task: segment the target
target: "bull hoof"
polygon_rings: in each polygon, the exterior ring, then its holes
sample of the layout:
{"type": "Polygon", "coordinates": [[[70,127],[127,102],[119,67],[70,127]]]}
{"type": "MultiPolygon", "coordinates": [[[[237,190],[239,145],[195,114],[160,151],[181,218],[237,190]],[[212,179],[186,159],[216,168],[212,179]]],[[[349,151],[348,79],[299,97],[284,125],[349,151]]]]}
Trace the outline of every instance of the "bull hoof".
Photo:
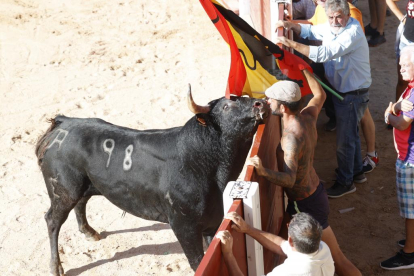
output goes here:
{"type": "Polygon", "coordinates": [[[84,234],[86,235],[86,239],[89,241],[99,241],[101,238],[100,234],[96,232],[93,234],[84,234]]]}
{"type": "Polygon", "coordinates": [[[88,241],[98,241],[102,238],[101,237],[98,232],[93,229],[93,228],[86,224],[86,225],[81,226],[79,229],[81,233],[83,233],[88,241]]]}
{"type": "Polygon", "coordinates": [[[63,268],[61,264],[59,264],[57,268],[57,270],[53,269],[52,268],[52,273],[51,271],[50,276],[65,276],[65,274],[63,268]]]}

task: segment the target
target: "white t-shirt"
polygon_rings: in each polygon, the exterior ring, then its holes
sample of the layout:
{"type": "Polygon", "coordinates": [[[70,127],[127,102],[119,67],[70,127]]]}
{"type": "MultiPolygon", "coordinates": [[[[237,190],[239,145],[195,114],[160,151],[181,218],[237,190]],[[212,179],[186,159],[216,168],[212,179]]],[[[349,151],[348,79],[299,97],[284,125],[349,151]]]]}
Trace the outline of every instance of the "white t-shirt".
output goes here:
{"type": "Polygon", "coordinates": [[[266,276],[333,276],[335,271],[334,264],[331,254],[330,250],[326,243],[320,242],[319,250],[317,252],[310,254],[306,254],[294,251],[292,249],[288,241],[284,241],[281,245],[281,248],[287,256],[287,258],[284,263],[274,268],[275,269],[266,276]]]}

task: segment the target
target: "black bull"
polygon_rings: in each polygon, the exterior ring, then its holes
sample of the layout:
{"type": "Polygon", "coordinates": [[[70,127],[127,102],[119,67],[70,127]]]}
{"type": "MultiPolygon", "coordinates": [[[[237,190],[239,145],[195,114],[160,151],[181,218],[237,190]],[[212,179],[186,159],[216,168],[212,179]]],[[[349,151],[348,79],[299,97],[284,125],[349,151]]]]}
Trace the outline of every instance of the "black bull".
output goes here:
{"type": "Polygon", "coordinates": [[[36,152],[51,202],[51,207],[45,215],[51,247],[51,275],[62,275],[64,271],[61,265],[58,250],[58,237],[60,228],[67,218],[70,211],[74,208],[80,231],[89,238],[99,240],[99,234],[88,224],[85,213],[87,201],[94,195],[102,195],[121,209],[133,215],[146,219],[169,223],[184,251],[193,270],[197,268],[204,254],[202,236],[209,244],[222,220],[223,214],[222,194],[228,181],[236,180],[243,166],[258,126],[270,110],[264,100],[242,97],[229,99],[223,98],[212,101],[208,106],[199,106],[194,103],[189,89],[188,100],[190,109],[196,114],[184,126],[160,130],[150,130],[140,131],[114,125],[99,119],[82,119],[59,116],[52,120],[52,125],[37,143],[36,152]]]}

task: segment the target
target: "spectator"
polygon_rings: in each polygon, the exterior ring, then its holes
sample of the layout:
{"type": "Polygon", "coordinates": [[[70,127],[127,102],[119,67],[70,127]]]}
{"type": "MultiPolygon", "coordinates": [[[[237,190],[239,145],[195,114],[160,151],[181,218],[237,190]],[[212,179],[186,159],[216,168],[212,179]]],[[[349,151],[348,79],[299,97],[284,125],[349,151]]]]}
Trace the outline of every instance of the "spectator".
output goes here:
{"type": "Polygon", "coordinates": [[[401,73],[400,75],[401,68],[399,64],[400,52],[405,46],[410,45],[414,45],[414,1],[408,0],[406,8],[407,12],[407,16],[403,14],[393,0],[386,0],[387,4],[391,10],[400,22],[399,26],[397,30],[395,48],[396,55],[397,61],[397,70],[398,80],[396,88],[396,96],[395,100],[398,101],[401,95],[407,86],[409,82],[403,81],[401,73]]]}
{"type": "MultiPolygon", "coordinates": [[[[326,0],[317,0],[317,6],[315,10],[314,16],[309,19],[308,22],[313,25],[317,25],[325,23],[328,19],[326,14],[325,7],[326,0]]],[[[363,30],[364,30],[363,24],[362,15],[361,11],[352,4],[348,2],[351,17],[357,19],[360,24],[363,30]]]]}
{"type": "Polygon", "coordinates": [[[368,44],[371,47],[375,47],[380,45],[386,42],[384,31],[385,20],[386,16],[386,8],[387,6],[385,0],[369,0],[369,5],[370,17],[371,21],[365,28],[365,34],[370,37],[368,44]]]}
{"type": "Polygon", "coordinates": [[[314,15],[316,6],[313,0],[300,0],[298,1],[293,1],[292,6],[293,19],[308,19],[312,17],[314,15]]]}
{"type": "MultiPolygon", "coordinates": [[[[373,171],[378,164],[379,160],[375,147],[375,125],[368,107],[367,108],[361,120],[361,127],[366,142],[367,150],[366,155],[363,160],[363,172],[366,173],[373,171]]],[[[325,112],[329,119],[328,123],[325,126],[325,130],[330,131],[336,131],[336,118],[332,95],[331,93],[327,93],[327,98],[324,105],[325,109],[325,112]]],[[[325,24],[328,19],[325,10],[325,6],[326,0],[318,0],[317,3],[318,4],[314,16],[307,21],[313,25],[325,24]]],[[[313,63],[311,66],[315,73],[324,83],[328,83],[325,78],[325,74],[323,64],[319,63],[313,63]]],[[[348,3],[351,17],[357,19],[364,31],[362,16],[362,13],[352,4],[348,3]]],[[[322,44],[313,44],[317,46],[322,44]]]]}
{"type": "MultiPolygon", "coordinates": [[[[329,204],[325,190],[313,166],[313,158],[317,141],[316,121],[326,96],[323,90],[312,74],[304,69],[303,73],[314,96],[308,103],[306,107],[302,109],[300,89],[296,83],[289,81],[279,81],[265,91],[273,115],[282,116],[283,130],[280,146],[277,151],[277,156],[284,159],[278,158],[278,163],[284,166],[278,171],[274,171],[263,166],[259,157],[255,156],[249,159],[249,163],[254,166],[258,175],[264,177],[274,184],[285,188],[288,199],[287,213],[291,216],[300,212],[306,212],[313,216],[323,227],[323,234],[322,239],[329,247],[335,262],[336,274],[341,275],[350,275],[354,276],[361,275],[358,269],[348,260],[340,249],[333,231],[328,222],[329,204]]],[[[285,215],[285,219],[290,218],[285,215]]]]}
{"type": "MultiPolygon", "coordinates": [[[[299,213],[294,216],[288,227],[288,241],[276,235],[262,231],[249,226],[237,213],[233,212],[228,214],[224,217],[233,221],[232,229],[250,236],[259,242],[262,246],[275,253],[287,255],[287,258],[284,263],[274,268],[272,272],[267,276],[275,275],[279,276],[288,275],[292,276],[297,275],[328,276],[333,276],[335,270],[333,260],[328,246],[321,240],[322,228],[320,224],[308,214],[304,213],[299,213]]],[[[230,275],[233,276],[243,275],[234,257],[232,250],[233,240],[230,231],[221,231],[215,236],[221,240],[223,256],[230,275]]]]}
{"type": "Polygon", "coordinates": [[[332,87],[344,98],[342,101],[335,97],[333,99],[337,121],[337,157],[338,169],[336,170],[337,178],[333,186],[327,190],[329,198],[337,198],[356,191],[354,183],[361,183],[366,181],[362,160],[358,125],[367,107],[369,99],[369,88],[371,84],[371,79],[368,44],[359,22],[350,16],[349,5],[345,0],[327,0],[326,5],[326,13],[328,17],[328,22],[314,26],[286,21],[279,21],[275,26],[291,29],[302,37],[319,40],[324,44],[320,46],[309,46],[301,44],[283,37],[276,38],[276,42],[291,48],[310,58],[313,62],[324,63],[326,78],[332,87]]]}
{"type": "Polygon", "coordinates": [[[396,179],[397,195],[400,211],[400,215],[405,219],[406,239],[398,242],[403,248],[393,257],[385,261],[381,262],[380,266],[385,269],[392,270],[414,268],[414,139],[413,125],[414,115],[413,105],[414,101],[414,46],[413,45],[402,48],[400,62],[402,79],[408,82],[408,86],[398,101],[392,105],[391,101],[385,112],[385,122],[394,127],[394,142],[398,155],[396,163],[396,179]]]}

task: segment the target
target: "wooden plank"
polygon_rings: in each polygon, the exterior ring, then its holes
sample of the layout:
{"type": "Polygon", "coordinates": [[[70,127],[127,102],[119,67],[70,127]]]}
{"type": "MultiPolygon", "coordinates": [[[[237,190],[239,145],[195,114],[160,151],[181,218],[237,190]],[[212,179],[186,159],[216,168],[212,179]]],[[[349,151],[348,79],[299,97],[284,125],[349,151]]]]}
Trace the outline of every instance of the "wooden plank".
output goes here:
{"type": "MultiPolygon", "coordinates": [[[[211,276],[216,275],[229,276],[228,271],[226,266],[222,257],[221,246],[220,239],[214,238],[209,247],[206,253],[195,274],[197,276],[211,276]]],[[[246,250],[245,235],[232,230],[231,227],[231,221],[226,219],[221,224],[217,232],[224,230],[229,230],[233,236],[233,253],[235,257],[240,268],[244,275],[247,275],[247,263],[246,250]]],[[[235,211],[243,217],[243,207],[242,200],[234,200],[234,201],[228,212],[232,212],[235,211]]]]}
{"type": "MultiPolygon", "coordinates": [[[[254,172],[253,166],[248,166],[245,179],[247,181],[254,181],[259,183],[260,199],[261,212],[262,230],[268,232],[278,234],[280,231],[282,225],[284,210],[284,204],[283,189],[266,180],[266,179],[258,176],[254,172]]],[[[251,156],[258,155],[261,159],[264,167],[277,171],[276,149],[280,140],[280,118],[276,116],[271,116],[267,119],[266,126],[263,132],[256,135],[256,142],[258,146],[252,149],[251,156]]],[[[264,248],[264,265],[265,273],[269,273],[278,264],[283,261],[278,255],[264,248]]]]}

